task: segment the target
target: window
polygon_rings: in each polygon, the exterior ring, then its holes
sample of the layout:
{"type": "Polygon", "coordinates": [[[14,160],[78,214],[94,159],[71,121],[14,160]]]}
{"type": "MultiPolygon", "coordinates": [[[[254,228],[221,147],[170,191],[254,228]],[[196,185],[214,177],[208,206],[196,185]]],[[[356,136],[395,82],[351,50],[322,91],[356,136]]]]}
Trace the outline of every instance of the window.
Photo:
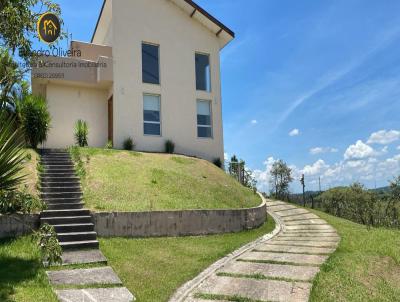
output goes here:
{"type": "Polygon", "coordinates": [[[212,136],[211,110],[211,103],[210,101],[202,100],[197,100],[197,136],[200,138],[211,138],[212,136]]]}
{"type": "Polygon", "coordinates": [[[142,43],[142,81],[145,83],[158,84],[160,83],[159,78],[159,46],[150,44],[142,43]]]}
{"type": "Polygon", "coordinates": [[[196,52],[195,56],[195,60],[196,82],[196,90],[201,90],[210,92],[211,90],[210,69],[209,59],[209,55],[201,54],[196,52]]]}
{"type": "Polygon", "coordinates": [[[143,96],[144,106],[143,104],[144,112],[143,110],[144,130],[144,135],[161,135],[160,109],[160,95],[150,95],[146,94],[143,96]]]}

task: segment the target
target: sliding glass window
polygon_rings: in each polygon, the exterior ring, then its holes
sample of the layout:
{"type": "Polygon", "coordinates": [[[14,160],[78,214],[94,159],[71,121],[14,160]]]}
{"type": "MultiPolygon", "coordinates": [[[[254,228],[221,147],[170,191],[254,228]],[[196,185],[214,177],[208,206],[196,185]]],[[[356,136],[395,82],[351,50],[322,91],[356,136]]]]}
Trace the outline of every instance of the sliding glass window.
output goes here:
{"type": "Polygon", "coordinates": [[[160,103],[160,96],[156,95],[144,94],[143,99],[143,109],[144,133],[146,135],[161,135],[161,129],[160,108],[161,104],[160,103]]]}

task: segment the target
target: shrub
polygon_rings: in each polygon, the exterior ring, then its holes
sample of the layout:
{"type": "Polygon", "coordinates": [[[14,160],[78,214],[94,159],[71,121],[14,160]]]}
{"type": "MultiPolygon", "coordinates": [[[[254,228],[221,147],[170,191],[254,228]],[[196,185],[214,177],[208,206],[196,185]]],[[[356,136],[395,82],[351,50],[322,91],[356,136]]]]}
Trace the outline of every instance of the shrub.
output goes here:
{"type": "Polygon", "coordinates": [[[35,211],[40,211],[46,208],[46,206],[44,202],[38,198],[24,191],[20,192],[15,190],[13,191],[0,191],[0,214],[13,214],[18,212],[25,213],[31,213],[35,211]]]}
{"type": "Polygon", "coordinates": [[[51,120],[46,101],[43,97],[39,96],[31,95],[25,96],[25,98],[18,102],[17,109],[20,115],[21,123],[25,135],[25,139],[29,146],[33,148],[37,148],[37,145],[43,143],[47,138],[47,134],[50,127],[50,122],[51,120]]]}
{"type": "Polygon", "coordinates": [[[133,142],[132,138],[129,137],[125,139],[123,143],[123,149],[126,150],[133,150],[134,146],[134,142],[133,142]]]}
{"type": "Polygon", "coordinates": [[[4,112],[0,111],[0,190],[13,190],[22,183],[26,176],[20,173],[23,168],[22,164],[25,158],[22,148],[24,144],[23,137],[23,133],[18,129],[15,130],[15,119],[4,112]]]}
{"type": "Polygon", "coordinates": [[[213,164],[220,168],[222,168],[222,162],[220,158],[216,158],[213,160],[213,164]]]}
{"type": "Polygon", "coordinates": [[[44,224],[36,233],[35,231],[33,238],[35,238],[41,252],[41,257],[43,262],[47,262],[48,265],[58,264],[62,264],[62,260],[61,256],[62,254],[62,250],[58,241],[56,231],[55,233],[54,227],[48,224],[44,224]]]}
{"type": "Polygon", "coordinates": [[[75,123],[74,132],[74,134],[76,143],[78,146],[83,147],[88,146],[88,135],[89,131],[88,127],[87,122],[80,119],[75,123]]]}
{"type": "Polygon", "coordinates": [[[113,147],[113,142],[110,140],[109,139],[106,145],[105,144],[105,149],[112,149],[113,147]]]}
{"type": "Polygon", "coordinates": [[[174,153],[175,144],[174,144],[172,140],[167,140],[165,143],[165,152],[170,154],[174,153]]]}

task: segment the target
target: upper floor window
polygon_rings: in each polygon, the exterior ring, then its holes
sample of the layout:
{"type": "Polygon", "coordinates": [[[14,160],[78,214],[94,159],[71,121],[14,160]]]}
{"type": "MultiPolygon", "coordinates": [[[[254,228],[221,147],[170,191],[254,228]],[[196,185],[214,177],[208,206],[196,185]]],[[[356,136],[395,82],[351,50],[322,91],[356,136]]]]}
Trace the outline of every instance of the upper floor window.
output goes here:
{"type": "Polygon", "coordinates": [[[157,45],[142,43],[142,79],[143,83],[160,84],[159,69],[159,46],[157,45]]]}
{"type": "Polygon", "coordinates": [[[212,132],[211,111],[211,102],[206,100],[197,100],[197,136],[200,138],[211,138],[212,136],[212,132]]]}
{"type": "Polygon", "coordinates": [[[144,94],[143,99],[143,104],[144,112],[143,110],[144,132],[145,135],[161,135],[161,130],[160,107],[160,96],[156,95],[144,94]]]}
{"type": "Polygon", "coordinates": [[[209,55],[205,54],[196,53],[195,56],[195,60],[196,82],[196,90],[201,90],[209,92],[211,91],[210,67],[209,59],[209,55]]]}

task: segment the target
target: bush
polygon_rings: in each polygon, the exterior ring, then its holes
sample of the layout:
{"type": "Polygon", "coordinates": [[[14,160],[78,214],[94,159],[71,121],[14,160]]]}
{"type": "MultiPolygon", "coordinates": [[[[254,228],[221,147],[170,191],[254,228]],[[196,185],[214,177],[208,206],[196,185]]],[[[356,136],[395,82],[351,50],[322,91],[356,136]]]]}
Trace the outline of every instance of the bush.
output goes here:
{"type": "Polygon", "coordinates": [[[88,146],[88,135],[89,131],[88,127],[87,122],[79,119],[75,124],[74,130],[74,134],[76,143],[79,147],[83,147],[88,146]]]}
{"type": "MultiPolygon", "coordinates": [[[[73,161],[75,165],[75,169],[76,173],[80,178],[84,178],[86,175],[85,163],[84,163],[79,147],[75,146],[73,146],[69,148],[69,152],[73,161]]],[[[88,163],[89,162],[90,158],[88,155],[86,159],[88,163]]]]}
{"type": "MultiPolygon", "coordinates": [[[[356,183],[348,187],[340,187],[331,189],[323,193],[316,198],[317,202],[321,203],[322,210],[333,215],[357,222],[369,226],[377,226],[396,227],[400,226],[399,219],[400,201],[393,196],[388,200],[380,199],[376,193],[366,189],[360,184],[356,183]]],[[[392,185],[392,192],[394,192],[396,185],[392,185]]]]}
{"type": "Polygon", "coordinates": [[[61,256],[62,254],[62,250],[57,238],[57,235],[53,227],[48,224],[44,224],[38,231],[34,233],[34,237],[36,240],[41,252],[41,257],[43,262],[47,262],[47,265],[62,264],[62,260],[61,256]]]}
{"type": "Polygon", "coordinates": [[[174,153],[175,144],[174,144],[172,140],[167,140],[165,143],[165,152],[170,154],[174,153]]]}
{"type": "Polygon", "coordinates": [[[222,162],[220,158],[216,158],[213,160],[213,164],[220,168],[222,168],[222,162]]]}
{"type": "Polygon", "coordinates": [[[31,213],[35,211],[40,211],[46,208],[45,203],[38,198],[24,191],[0,191],[0,214],[13,214],[18,212],[23,213],[31,213]]]}
{"type": "Polygon", "coordinates": [[[11,117],[3,111],[0,111],[0,150],[1,148],[0,157],[0,190],[12,190],[19,186],[23,181],[26,175],[21,175],[21,171],[23,168],[22,164],[25,159],[25,155],[23,152],[22,148],[24,144],[23,138],[23,134],[19,129],[15,130],[15,119],[11,117]]]}
{"type": "Polygon", "coordinates": [[[105,144],[105,149],[112,149],[113,147],[113,142],[110,140],[109,139],[106,145],[105,144]]]}
{"type": "Polygon", "coordinates": [[[124,150],[128,150],[130,151],[134,149],[134,143],[132,139],[132,138],[129,137],[125,139],[123,143],[123,148],[124,150]]]}
{"type": "Polygon", "coordinates": [[[51,120],[47,105],[47,104],[44,98],[40,96],[29,95],[25,97],[25,98],[18,102],[17,109],[20,115],[21,124],[25,135],[25,139],[29,146],[33,148],[37,148],[37,145],[43,143],[47,138],[47,134],[50,127],[50,122],[51,120]]]}

